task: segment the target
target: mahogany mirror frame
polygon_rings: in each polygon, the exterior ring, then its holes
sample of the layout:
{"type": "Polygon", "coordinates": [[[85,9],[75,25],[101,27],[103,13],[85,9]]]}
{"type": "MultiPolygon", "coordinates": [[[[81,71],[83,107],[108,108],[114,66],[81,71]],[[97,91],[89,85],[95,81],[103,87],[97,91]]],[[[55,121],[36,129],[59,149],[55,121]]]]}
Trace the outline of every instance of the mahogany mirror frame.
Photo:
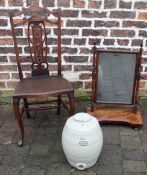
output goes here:
{"type": "Polygon", "coordinates": [[[142,50],[142,44],[140,48],[141,49],[136,50],[116,49],[98,49],[96,48],[96,44],[94,41],[93,52],[93,56],[92,77],[92,86],[91,101],[91,105],[89,109],[88,107],[88,113],[89,113],[94,116],[98,119],[100,123],[105,124],[125,124],[129,125],[133,127],[140,127],[143,125],[140,107],[139,104],[139,99],[138,95],[139,91],[139,84],[141,76],[141,70],[142,50]],[[131,101],[130,103],[124,102],[105,101],[101,101],[97,100],[98,84],[98,70],[100,55],[100,53],[114,53],[135,54],[135,67],[133,84],[131,101]]]}

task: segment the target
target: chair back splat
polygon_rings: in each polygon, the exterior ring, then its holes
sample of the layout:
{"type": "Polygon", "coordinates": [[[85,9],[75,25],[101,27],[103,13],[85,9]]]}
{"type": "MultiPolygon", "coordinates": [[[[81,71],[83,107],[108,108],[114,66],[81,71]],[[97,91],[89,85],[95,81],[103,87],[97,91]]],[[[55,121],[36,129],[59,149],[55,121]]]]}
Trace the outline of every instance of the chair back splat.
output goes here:
{"type": "Polygon", "coordinates": [[[47,37],[47,32],[46,25],[49,26],[55,26],[57,31],[57,48],[58,68],[58,75],[61,75],[61,19],[60,14],[61,16],[61,10],[59,9],[52,12],[47,9],[48,8],[43,8],[35,6],[31,6],[27,9],[23,8],[19,15],[23,16],[27,15],[27,17],[23,17],[21,21],[17,22],[18,21],[14,19],[16,13],[12,12],[9,13],[11,26],[12,26],[12,33],[14,42],[16,57],[16,59],[18,67],[19,75],[20,79],[23,79],[22,69],[21,68],[20,61],[20,57],[17,39],[16,34],[17,36],[17,28],[23,26],[27,25],[27,35],[28,48],[30,56],[26,57],[30,58],[32,62],[31,66],[32,70],[32,76],[49,75],[49,71],[48,67],[47,56],[49,52],[47,37]],[[49,16],[53,15],[57,18],[55,19],[48,19],[48,15],[49,16]],[[33,15],[28,15],[30,12],[33,15]]]}
{"type": "Polygon", "coordinates": [[[17,64],[20,81],[17,85],[14,91],[13,98],[13,107],[15,115],[19,125],[21,138],[19,142],[19,146],[23,144],[24,136],[24,129],[23,122],[21,116],[25,110],[28,118],[30,117],[29,110],[35,110],[47,109],[57,106],[57,114],[60,114],[60,108],[61,106],[65,107],[68,111],[70,116],[74,114],[76,105],[74,95],[74,90],[72,84],[67,80],[61,76],[61,9],[50,11],[46,8],[42,8],[37,6],[31,6],[27,8],[23,8],[21,12],[10,12],[9,14],[13,38],[17,64]],[[24,57],[31,61],[30,70],[31,68],[31,77],[23,76],[22,61],[24,57]],[[53,75],[49,69],[49,60],[56,58],[57,56],[57,73],[53,75]],[[23,44],[26,43],[27,47],[23,49],[27,52],[23,55],[23,51],[21,54],[21,49],[19,44],[24,38],[23,44]],[[51,103],[52,102],[57,105],[51,105],[48,107],[41,107],[37,108],[36,105],[37,104],[51,103]],[[20,99],[24,99],[24,105],[21,112],[19,106],[20,99]],[[69,100],[69,105],[63,102],[62,96],[67,96],[69,100]],[[17,31],[21,29],[25,33],[20,38],[20,33],[17,31]],[[31,101],[35,98],[41,98],[36,103],[31,101]],[[53,96],[53,100],[47,101],[49,96],[53,96]],[[46,101],[41,101],[43,97],[46,101]],[[52,48],[47,45],[51,44],[52,48]],[[31,106],[35,104],[35,107],[31,107],[31,106]],[[54,46],[56,41],[56,47],[54,46]]]}

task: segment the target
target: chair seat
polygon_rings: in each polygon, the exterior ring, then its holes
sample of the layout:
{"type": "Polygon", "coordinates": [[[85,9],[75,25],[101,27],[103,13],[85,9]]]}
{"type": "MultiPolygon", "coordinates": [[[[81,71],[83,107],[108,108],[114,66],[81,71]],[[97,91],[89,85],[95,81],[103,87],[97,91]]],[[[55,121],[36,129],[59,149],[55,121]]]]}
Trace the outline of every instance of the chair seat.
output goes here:
{"type": "Polygon", "coordinates": [[[67,80],[62,77],[58,76],[45,76],[43,77],[33,77],[21,80],[17,85],[14,92],[13,96],[31,97],[36,96],[50,95],[63,94],[68,92],[73,91],[73,87],[71,83],[67,80]]]}

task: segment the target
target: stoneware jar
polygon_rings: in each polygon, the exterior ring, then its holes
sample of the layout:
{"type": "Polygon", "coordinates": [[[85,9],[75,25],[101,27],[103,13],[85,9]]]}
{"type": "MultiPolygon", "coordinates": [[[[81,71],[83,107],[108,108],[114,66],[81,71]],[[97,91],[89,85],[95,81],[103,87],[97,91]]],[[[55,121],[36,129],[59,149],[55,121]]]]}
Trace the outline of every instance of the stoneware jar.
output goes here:
{"type": "Polygon", "coordinates": [[[71,117],[67,120],[62,133],[62,146],[66,157],[69,163],[74,167],[75,167],[80,170],[85,170],[83,169],[88,168],[94,165],[97,161],[102,148],[103,142],[103,137],[102,133],[101,128],[97,119],[94,117],[86,113],[78,113],[71,117]]]}

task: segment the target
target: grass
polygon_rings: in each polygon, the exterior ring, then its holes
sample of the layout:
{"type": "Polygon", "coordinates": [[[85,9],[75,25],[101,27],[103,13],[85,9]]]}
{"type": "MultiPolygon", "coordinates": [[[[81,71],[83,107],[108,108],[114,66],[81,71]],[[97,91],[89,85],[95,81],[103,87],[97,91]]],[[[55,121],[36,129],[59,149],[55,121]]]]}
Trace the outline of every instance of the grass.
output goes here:
{"type": "MultiPolygon", "coordinates": [[[[75,96],[77,101],[86,101],[90,100],[90,91],[84,90],[76,90],[75,92],[75,96]]],[[[0,97],[0,105],[5,104],[12,104],[12,93],[4,93],[6,94],[1,94],[0,97]]],[[[50,99],[52,99],[51,97],[50,99]]]]}
{"type": "Polygon", "coordinates": [[[142,99],[146,99],[147,97],[147,90],[140,90],[139,93],[139,97],[142,99]]]}
{"type": "MultiPolygon", "coordinates": [[[[84,102],[89,101],[90,101],[91,95],[91,91],[87,90],[76,90],[75,93],[76,101],[84,102]]],[[[0,97],[0,105],[3,104],[11,104],[12,102],[12,93],[4,93],[6,94],[1,94],[0,97]]],[[[147,99],[147,91],[145,90],[140,90],[139,93],[139,97],[142,99],[147,99]]]]}
{"type": "Polygon", "coordinates": [[[3,104],[11,104],[12,102],[12,93],[4,93],[6,94],[1,94],[0,97],[0,105],[3,104]]]}
{"type": "Polygon", "coordinates": [[[75,96],[78,102],[79,101],[89,101],[91,97],[91,91],[85,90],[78,90],[76,91],[75,92],[75,96]]]}

